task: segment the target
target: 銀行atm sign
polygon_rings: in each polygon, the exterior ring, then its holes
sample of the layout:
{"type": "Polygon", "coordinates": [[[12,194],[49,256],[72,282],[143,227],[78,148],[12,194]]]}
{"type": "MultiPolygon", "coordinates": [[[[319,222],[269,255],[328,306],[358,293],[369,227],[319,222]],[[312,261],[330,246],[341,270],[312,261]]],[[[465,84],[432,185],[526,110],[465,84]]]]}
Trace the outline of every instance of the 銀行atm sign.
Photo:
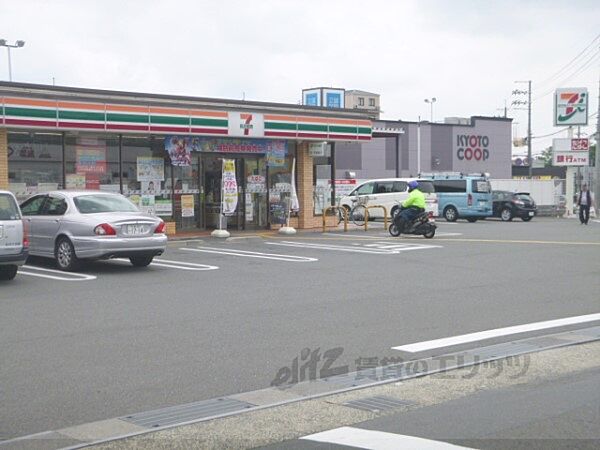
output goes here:
{"type": "Polygon", "coordinates": [[[228,136],[245,137],[264,137],[264,119],[263,114],[258,113],[232,112],[228,112],[228,136]]]}

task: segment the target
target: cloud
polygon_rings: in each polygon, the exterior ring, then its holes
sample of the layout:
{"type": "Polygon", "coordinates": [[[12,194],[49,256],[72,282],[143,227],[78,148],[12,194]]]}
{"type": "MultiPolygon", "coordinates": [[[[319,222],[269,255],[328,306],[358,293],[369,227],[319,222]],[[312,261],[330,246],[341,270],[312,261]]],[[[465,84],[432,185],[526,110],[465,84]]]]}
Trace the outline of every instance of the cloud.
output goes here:
{"type": "MultiPolygon", "coordinates": [[[[27,40],[26,47],[13,52],[13,72],[15,80],[51,84],[53,76],[60,85],[218,97],[297,103],[303,86],[331,86],[362,89],[381,93],[384,117],[414,120],[420,115],[428,119],[429,108],[422,99],[436,96],[435,117],[451,116],[494,115],[508,101],[516,79],[534,79],[534,96],[557,87],[551,83],[538,87],[535,82],[546,79],[582,49],[597,34],[600,9],[596,2],[522,1],[485,2],[477,1],[415,1],[263,0],[256,2],[234,0],[210,1],[55,1],[24,0],[4,4],[0,24],[4,38],[27,40]]],[[[552,94],[534,103],[534,135],[552,132],[552,94]]],[[[595,89],[595,75],[591,68],[568,82],[595,89]]],[[[513,111],[521,134],[525,129],[523,111],[513,111]]],[[[4,58],[0,57],[0,78],[5,76],[4,58]]],[[[541,150],[551,139],[535,143],[541,150]]]]}

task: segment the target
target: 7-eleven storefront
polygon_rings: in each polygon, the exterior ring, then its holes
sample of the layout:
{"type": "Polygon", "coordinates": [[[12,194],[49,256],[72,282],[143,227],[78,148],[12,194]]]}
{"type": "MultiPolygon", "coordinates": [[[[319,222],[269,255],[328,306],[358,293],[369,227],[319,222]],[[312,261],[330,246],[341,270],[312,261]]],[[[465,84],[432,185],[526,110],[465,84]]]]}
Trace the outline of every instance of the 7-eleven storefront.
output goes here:
{"type": "Polygon", "coordinates": [[[217,226],[220,213],[223,159],[234,160],[238,190],[236,211],[226,219],[228,228],[235,230],[277,228],[283,223],[290,196],[292,161],[296,158],[296,186],[300,207],[299,213],[292,217],[292,225],[301,228],[317,227],[322,221],[322,209],[333,202],[335,192],[322,190],[323,178],[333,178],[335,143],[371,140],[371,121],[358,111],[303,107],[292,105],[139,94],[0,82],[0,189],[10,189],[21,201],[32,195],[62,189],[89,189],[122,193],[143,209],[174,223],[179,230],[210,229],[217,226]]]}

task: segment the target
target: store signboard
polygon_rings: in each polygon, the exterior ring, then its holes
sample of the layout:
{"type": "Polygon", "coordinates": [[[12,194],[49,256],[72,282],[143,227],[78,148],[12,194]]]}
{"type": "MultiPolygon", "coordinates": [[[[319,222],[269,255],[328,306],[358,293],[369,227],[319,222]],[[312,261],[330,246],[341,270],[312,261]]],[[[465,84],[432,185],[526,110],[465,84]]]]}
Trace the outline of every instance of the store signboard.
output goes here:
{"type": "Polygon", "coordinates": [[[585,138],[558,138],[553,140],[553,151],[558,152],[581,151],[589,152],[589,139],[585,138]]]}
{"type": "Polygon", "coordinates": [[[583,152],[579,151],[575,152],[571,151],[563,152],[553,151],[553,166],[589,166],[589,152],[583,152]]]}
{"type": "Polygon", "coordinates": [[[274,149],[281,151],[287,154],[288,145],[286,140],[253,139],[233,139],[211,138],[198,138],[198,145],[193,149],[198,151],[205,152],[234,153],[247,153],[266,154],[270,152],[274,149]]]}
{"type": "Polygon", "coordinates": [[[588,93],[587,88],[563,88],[555,90],[554,105],[554,125],[559,126],[588,125],[588,93]]]}
{"type": "Polygon", "coordinates": [[[249,137],[264,137],[264,118],[263,114],[258,113],[228,112],[228,133],[230,136],[249,137]]]}

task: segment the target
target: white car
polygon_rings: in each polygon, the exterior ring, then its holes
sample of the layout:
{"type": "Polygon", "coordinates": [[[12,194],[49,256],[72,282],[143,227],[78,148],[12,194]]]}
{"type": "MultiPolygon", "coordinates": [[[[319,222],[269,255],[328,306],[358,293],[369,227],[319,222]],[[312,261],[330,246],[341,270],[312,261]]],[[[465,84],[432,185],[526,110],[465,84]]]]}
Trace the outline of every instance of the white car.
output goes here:
{"type": "MultiPolygon", "coordinates": [[[[412,178],[387,178],[385,179],[377,179],[366,181],[359,185],[349,194],[340,199],[340,206],[346,207],[349,212],[357,202],[370,206],[384,206],[387,211],[388,217],[392,217],[396,209],[398,209],[400,204],[408,198],[408,182],[415,180],[419,183],[419,189],[425,194],[426,202],[426,209],[434,217],[438,216],[438,199],[433,184],[430,180],[423,180],[412,178]]],[[[383,218],[383,209],[379,208],[369,209],[369,216],[375,218],[383,218]]]]}
{"type": "Polygon", "coordinates": [[[24,264],[28,256],[28,247],[29,245],[26,231],[19,207],[15,197],[11,192],[5,191],[0,191],[0,280],[11,280],[16,276],[18,267],[24,264]]]}

